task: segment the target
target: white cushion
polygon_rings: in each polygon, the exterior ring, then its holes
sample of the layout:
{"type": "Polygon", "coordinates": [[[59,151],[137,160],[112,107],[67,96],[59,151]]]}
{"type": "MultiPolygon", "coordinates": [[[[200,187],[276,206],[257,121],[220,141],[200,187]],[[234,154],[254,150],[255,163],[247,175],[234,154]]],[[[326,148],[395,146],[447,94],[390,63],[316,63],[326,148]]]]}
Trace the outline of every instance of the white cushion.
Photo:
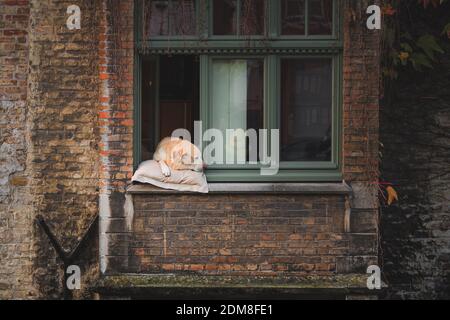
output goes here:
{"type": "Polygon", "coordinates": [[[162,173],[159,163],[153,160],[142,162],[131,181],[141,183],[150,184],[165,189],[189,192],[209,193],[209,190],[207,180],[205,174],[188,170],[189,171],[180,171],[172,170],[172,173],[170,177],[165,177],[162,173]]]}

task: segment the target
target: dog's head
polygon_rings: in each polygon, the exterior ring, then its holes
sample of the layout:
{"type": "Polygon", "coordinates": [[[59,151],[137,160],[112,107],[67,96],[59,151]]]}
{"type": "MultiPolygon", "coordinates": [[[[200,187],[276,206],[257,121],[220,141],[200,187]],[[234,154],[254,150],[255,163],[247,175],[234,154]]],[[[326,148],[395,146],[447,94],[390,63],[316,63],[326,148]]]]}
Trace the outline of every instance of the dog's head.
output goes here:
{"type": "Polygon", "coordinates": [[[172,158],[175,170],[192,170],[198,172],[202,172],[206,167],[203,161],[202,157],[201,152],[198,147],[191,143],[185,140],[183,140],[175,147],[173,151],[172,158]]]}

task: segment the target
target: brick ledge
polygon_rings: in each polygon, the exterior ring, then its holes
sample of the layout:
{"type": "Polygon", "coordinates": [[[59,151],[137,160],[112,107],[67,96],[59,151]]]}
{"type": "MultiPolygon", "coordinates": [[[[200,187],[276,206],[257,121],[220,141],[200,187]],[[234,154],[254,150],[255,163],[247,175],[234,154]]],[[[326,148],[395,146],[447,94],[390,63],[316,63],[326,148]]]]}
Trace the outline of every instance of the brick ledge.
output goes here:
{"type": "Polygon", "coordinates": [[[236,276],[213,276],[162,274],[124,274],[116,276],[105,276],[100,278],[90,290],[104,296],[144,296],[160,298],[180,298],[184,296],[192,298],[199,297],[214,297],[223,298],[228,296],[235,297],[255,296],[290,297],[305,295],[334,295],[339,296],[343,295],[356,294],[379,295],[381,291],[372,291],[367,289],[367,274],[344,274],[324,276],[315,275],[303,276],[254,277],[236,276]]]}
{"type": "MultiPolygon", "coordinates": [[[[348,195],[352,194],[352,188],[344,182],[340,183],[213,183],[209,184],[210,194],[306,194],[329,195],[348,195]]],[[[150,185],[137,184],[128,186],[127,193],[132,194],[193,194],[189,192],[183,192],[163,189],[150,185]]]]}

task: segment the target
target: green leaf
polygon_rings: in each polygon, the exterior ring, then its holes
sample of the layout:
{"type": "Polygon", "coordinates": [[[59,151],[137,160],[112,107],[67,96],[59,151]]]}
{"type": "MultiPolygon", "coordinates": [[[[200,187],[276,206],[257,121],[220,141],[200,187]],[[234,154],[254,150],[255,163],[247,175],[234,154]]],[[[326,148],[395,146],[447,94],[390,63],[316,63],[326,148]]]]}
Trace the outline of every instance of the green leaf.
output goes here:
{"type": "Polygon", "coordinates": [[[407,43],[401,43],[400,46],[403,50],[409,53],[412,53],[413,52],[413,48],[407,43]]]}
{"type": "Polygon", "coordinates": [[[444,51],[438,44],[435,37],[431,35],[424,35],[418,39],[416,45],[421,48],[430,59],[434,61],[435,59],[435,55],[434,57],[435,52],[444,53],[444,51]]]}
{"type": "Polygon", "coordinates": [[[413,66],[416,70],[420,71],[423,69],[420,67],[424,66],[433,69],[433,67],[430,60],[429,59],[425,54],[421,53],[413,53],[410,58],[411,62],[412,62],[413,66]]]}
{"type": "Polygon", "coordinates": [[[450,23],[448,23],[444,28],[443,33],[442,31],[442,35],[445,35],[449,33],[450,31],[450,23]]]}

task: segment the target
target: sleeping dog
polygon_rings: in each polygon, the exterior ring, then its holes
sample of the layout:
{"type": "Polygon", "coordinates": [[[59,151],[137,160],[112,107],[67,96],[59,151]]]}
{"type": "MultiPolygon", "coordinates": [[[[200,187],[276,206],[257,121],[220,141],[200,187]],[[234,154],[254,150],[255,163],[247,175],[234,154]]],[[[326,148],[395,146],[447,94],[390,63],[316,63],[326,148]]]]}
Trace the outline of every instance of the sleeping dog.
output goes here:
{"type": "Polygon", "coordinates": [[[167,177],[171,176],[172,170],[190,170],[198,172],[202,172],[206,168],[206,164],[203,162],[201,152],[198,147],[188,141],[177,138],[164,138],[158,146],[154,155],[154,160],[158,162],[161,168],[163,175],[167,177]]]}

